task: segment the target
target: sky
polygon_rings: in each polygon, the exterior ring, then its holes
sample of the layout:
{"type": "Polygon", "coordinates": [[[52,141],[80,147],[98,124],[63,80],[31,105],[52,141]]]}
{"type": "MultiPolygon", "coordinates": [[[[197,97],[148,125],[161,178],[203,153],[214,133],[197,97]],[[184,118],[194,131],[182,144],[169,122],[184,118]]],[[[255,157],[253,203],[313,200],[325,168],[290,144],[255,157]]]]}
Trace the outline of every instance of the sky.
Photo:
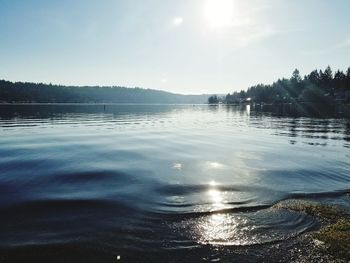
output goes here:
{"type": "Polygon", "coordinates": [[[0,79],[70,85],[110,85],[158,89],[185,94],[217,93],[222,94],[247,88],[258,83],[269,84],[281,77],[290,77],[294,69],[298,68],[303,76],[316,68],[323,69],[329,65],[334,69],[346,70],[350,65],[350,0],[344,0],[162,0],[0,0],[0,79]]]}

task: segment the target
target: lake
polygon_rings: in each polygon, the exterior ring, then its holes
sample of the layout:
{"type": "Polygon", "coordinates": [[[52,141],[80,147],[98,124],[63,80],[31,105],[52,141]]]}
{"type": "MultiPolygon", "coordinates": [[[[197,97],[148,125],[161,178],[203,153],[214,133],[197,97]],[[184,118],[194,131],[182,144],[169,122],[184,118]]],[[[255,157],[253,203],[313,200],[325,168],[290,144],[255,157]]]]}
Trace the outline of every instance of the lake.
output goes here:
{"type": "Polygon", "coordinates": [[[279,202],[296,199],[315,200],[343,207],[349,214],[350,198],[346,193],[350,190],[350,123],[348,119],[326,118],[292,117],[252,110],[250,106],[172,105],[0,105],[0,262],[200,262],[265,261],[269,258],[272,247],[317,228],[320,222],[305,214],[274,208],[279,202]]]}

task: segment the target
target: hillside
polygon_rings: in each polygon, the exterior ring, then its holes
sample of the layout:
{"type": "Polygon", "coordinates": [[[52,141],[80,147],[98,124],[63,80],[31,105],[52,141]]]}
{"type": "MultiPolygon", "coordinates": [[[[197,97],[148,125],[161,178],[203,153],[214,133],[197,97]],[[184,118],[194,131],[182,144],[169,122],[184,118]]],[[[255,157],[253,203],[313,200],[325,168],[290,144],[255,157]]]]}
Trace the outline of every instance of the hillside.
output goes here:
{"type": "Polygon", "coordinates": [[[181,103],[185,104],[206,103],[209,95],[182,95],[158,90],[137,88],[129,88],[117,86],[110,87],[90,86],[67,86],[38,83],[18,82],[13,82],[2,80],[0,80],[0,102],[3,103],[146,103],[155,104],[159,103],[172,104],[181,103]]]}

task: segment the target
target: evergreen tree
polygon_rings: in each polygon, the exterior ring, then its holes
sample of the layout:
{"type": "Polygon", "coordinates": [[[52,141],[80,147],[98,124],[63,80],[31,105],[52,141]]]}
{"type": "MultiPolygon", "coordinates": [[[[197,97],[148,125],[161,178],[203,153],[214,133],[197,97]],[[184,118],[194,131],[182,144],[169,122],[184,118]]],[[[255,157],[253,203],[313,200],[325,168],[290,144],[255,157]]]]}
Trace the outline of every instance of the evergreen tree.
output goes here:
{"type": "Polygon", "coordinates": [[[335,92],[341,92],[345,91],[346,87],[346,76],[343,72],[338,70],[335,74],[334,77],[334,83],[333,85],[335,92]]]}
{"type": "Polygon", "coordinates": [[[340,97],[346,98],[346,94],[343,93],[347,90],[350,90],[350,68],[348,68],[346,74],[339,70],[335,72],[334,77],[331,67],[329,66],[323,71],[315,70],[302,78],[298,69],[294,70],[290,79],[280,79],[270,85],[259,84],[248,88],[246,92],[242,91],[226,95],[226,102],[229,100],[234,103],[242,102],[246,98],[251,98],[252,102],[259,103],[267,103],[310,102],[322,105],[330,103],[335,99],[335,91],[337,94],[337,98],[340,97]]]}
{"type": "Polygon", "coordinates": [[[333,77],[333,73],[330,67],[331,66],[328,66],[323,73],[320,74],[321,78],[321,88],[327,93],[332,95],[334,90],[332,84],[333,77]]]}
{"type": "Polygon", "coordinates": [[[300,78],[300,73],[298,69],[295,69],[292,74],[291,80],[295,82],[296,83],[298,83],[302,81],[301,76],[300,78]]]}
{"type": "Polygon", "coordinates": [[[300,73],[298,69],[295,69],[290,80],[291,83],[289,84],[291,85],[290,89],[290,93],[293,98],[297,98],[299,96],[303,89],[302,79],[300,75],[300,73]]]}
{"type": "Polygon", "coordinates": [[[211,104],[216,104],[220,101],[219,100],[217,96],[218,95],[212,95],[214,96],[210,96],[208,99],[208,103],[211,104]]]}
{"type": "Polygon", "coordinates": [[[346,88],[344,88],[348,91],[350,91],[350,66],[347,70],[346,77],[346,85],[345,83],[346,88]]]}
{"type": "Polygon", "coordinates": [[[307,77],[307,78],[311,83],[315,85],[319,85],[321,77],[320,79],[320,73],[316,70],[312,71],[307,77]]]}

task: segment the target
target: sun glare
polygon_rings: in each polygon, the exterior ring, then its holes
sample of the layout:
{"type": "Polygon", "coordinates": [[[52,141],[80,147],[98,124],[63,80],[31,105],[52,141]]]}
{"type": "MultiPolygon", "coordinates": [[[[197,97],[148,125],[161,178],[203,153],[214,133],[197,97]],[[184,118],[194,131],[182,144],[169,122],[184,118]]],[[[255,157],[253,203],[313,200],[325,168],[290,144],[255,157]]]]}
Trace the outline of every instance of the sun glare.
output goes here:
{"type": "Polygon", "coordinates": [[[207,23],[210,27],[217,28],[228,27],[232,25],[234,7],[233,0],[206,0],[204,6],[203,11],[203,15],[207,23]]]}
{"type": "Polygon", "coordinates": [[[176,26],[178,26],[182,24],[183,22],[183,18],[181,17],[175,17],[173,20],[173,24],[176,26]]]}

